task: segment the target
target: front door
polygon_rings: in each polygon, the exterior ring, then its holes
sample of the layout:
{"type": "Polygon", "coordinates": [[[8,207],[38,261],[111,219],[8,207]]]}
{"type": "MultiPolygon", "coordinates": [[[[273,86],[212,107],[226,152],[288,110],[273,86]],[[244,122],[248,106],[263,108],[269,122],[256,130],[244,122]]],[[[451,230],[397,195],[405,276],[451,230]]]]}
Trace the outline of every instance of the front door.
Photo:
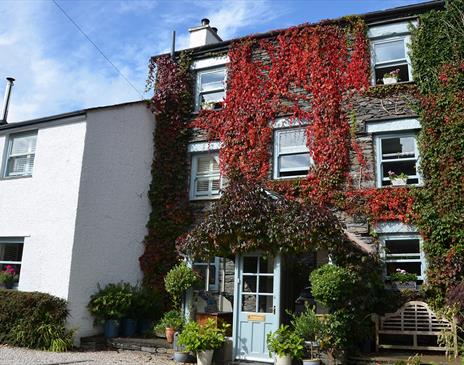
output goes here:
{"type": "Polygon", "coordinates": [[[234,313],[234,350],[236,359],[271,362],[266,344],[266,335],[278,329],[279,325],[280,279],[280,256],[274,257],[261,254],[250,254],[237,257],[236,263],[234,313]]]}

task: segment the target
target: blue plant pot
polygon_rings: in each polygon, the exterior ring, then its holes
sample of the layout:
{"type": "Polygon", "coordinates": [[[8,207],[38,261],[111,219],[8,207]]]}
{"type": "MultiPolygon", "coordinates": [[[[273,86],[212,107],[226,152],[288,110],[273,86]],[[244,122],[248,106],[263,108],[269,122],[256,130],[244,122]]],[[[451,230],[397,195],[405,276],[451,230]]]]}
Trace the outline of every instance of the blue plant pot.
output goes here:
{"type": "Polygon", "coordinates": [[[104,324],[104,336],[108,338],[118,337],[119,335],[119,331],[120,325],[119,320],[109,319],[107,319],[104,324]]]}
{"type": "Polygon", "coordinates": [[[121,322],[121,335],[124,337],[131,337],[135,335],[137,326],[137,321],[133,319],[127,318],[123,318],[121,322]]]}
{"type": "Polygon", "coordinates": [[[137,322],[137,332],[143,335],[152,333],[153,331],[153,321],[149,319],[139,319],[137,322]]]}

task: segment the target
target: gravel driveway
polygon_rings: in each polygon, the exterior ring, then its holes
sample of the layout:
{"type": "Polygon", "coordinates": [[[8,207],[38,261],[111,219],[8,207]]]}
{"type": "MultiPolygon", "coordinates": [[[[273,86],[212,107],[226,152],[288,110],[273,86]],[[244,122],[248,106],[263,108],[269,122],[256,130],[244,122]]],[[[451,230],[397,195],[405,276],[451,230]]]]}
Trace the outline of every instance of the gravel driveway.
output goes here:
{"type": "Polygon", "coordinates": [[[132,365],[143,365],[147,364],[162,365],[174,365],[174,362],[170,360],[171,355],[167,354],[153,354],[144,352],[130,351],[110,351],[88,352],[77,352],[57,353],[4,346],[0,346],[0,365],[33,365],[37,364],[44,365],[63,365],[67,364],[74,365],[112,365],[116,364],[121,365],[125,364],[132,365]]]}

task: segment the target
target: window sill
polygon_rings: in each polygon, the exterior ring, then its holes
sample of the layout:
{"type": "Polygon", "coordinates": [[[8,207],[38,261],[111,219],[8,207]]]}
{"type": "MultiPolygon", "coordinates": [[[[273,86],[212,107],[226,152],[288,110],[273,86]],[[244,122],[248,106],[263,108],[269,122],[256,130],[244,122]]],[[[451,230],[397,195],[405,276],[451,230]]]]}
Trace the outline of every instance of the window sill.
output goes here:
{"type": "Polygon", "coordinates": [[[221,198],[221,196],[205,196],[203,197],[192,197],[191,196],[190,201],[204,201],[213,200],[217,200],[221,198]]]}
{"type": "Polygon", "coordinates": [[[273,180],[278,181],[286,181],[294,179],[292,180],[297,180],[299,181],[307,177],[309,175],[305,174],[307,175],[290,176],[286,177],[274,177],[273,180]]]}
{"type": "Polygon", "coordinates": [[[423,184],[421,183],[417,183],[419,184],[414,184],[398,185],[378,186],[375,188],[380,189],[393,189],[397,188],[412,187],[423,187],[423,184]]]}
{"type": "Polygon", "coordinates": [[[2,177],[1,176],[0,181],[2,180],[6,181],[11,180],[23,179],[32,178],[32,175],[27,175],[25,176],[18,176],[2,177]]]}
{"type": "Polygon", "coordinates": [[[384,84],[380,83],[378,84],[374,84],[370,85],[370,90],[371,88],[382,87],[393,87],[396,85],[415,85],[415,81],[413,80],[409,81],[400,81],[396,83],[392,84],[384,84]]]}

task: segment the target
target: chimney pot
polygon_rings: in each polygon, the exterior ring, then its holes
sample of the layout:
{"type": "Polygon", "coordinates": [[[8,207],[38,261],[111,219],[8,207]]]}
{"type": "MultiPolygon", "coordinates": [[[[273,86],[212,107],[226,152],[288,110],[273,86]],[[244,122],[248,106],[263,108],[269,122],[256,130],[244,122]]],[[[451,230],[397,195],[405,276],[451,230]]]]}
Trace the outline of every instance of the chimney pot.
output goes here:
{"type": "Polygon", "coordinates": [[[210,24],[210,20],[207,18],[203,18],[201,21],[201,25],[204,26],[206,26],[210,24]]]}
{"type": "Polygon", "coordinates": [[[213,32],[217,33],[218,32],[218,28],[214,27],[211,28],[213,32]]]}
{"type": "Polygon", "coordinates": [[[8,110],[11,93],[11,89],[14,84],[15,79],[11,77],[6,77],[7,83],[4,98],[2,111],[0,117],[0,125],[5,124],[7,124],[7,120],[8,110]]]}

